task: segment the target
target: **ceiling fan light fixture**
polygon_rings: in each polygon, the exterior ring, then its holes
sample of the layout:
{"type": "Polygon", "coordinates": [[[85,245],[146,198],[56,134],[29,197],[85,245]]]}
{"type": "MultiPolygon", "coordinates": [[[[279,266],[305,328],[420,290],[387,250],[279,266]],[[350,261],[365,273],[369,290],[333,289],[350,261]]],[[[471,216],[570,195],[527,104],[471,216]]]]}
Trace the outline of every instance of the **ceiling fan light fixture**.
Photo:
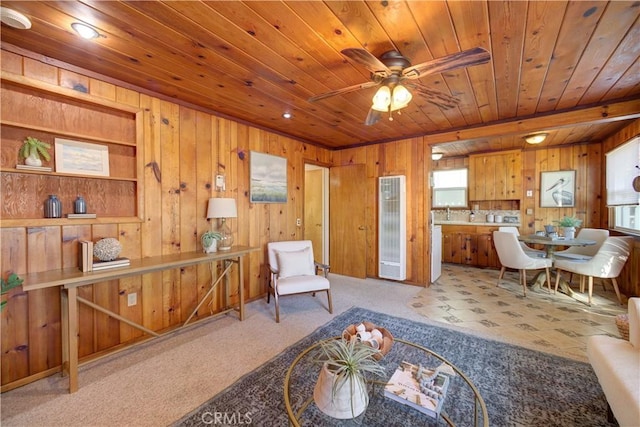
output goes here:
{"type": "Polygon", "coordinates": [[[99,32],[90,26],[79,22],[75,22],[71,24],[72,29],[81,37],[88,40],[94,39],[100,37],[99,32]]]}
{"type": "Polygon", "coordinates": [[[432,153],[431,156],[432,160],[437,161],[443,158],[443,153],[432,153]]]}
{"type": "Polygon", "coordinates": [[[388,111],[389,106],[391,102],[391,92],[389,86],[381,86],[378,90],[374,96],[372,100],[373,104],[371,108],[377,111],[385,112],[388,111]]]}
{"type": "Polygon", "coordinates": [[[543,142],[547,137],[549,133],[537,133],[535,134],[531,134],[524,137],[525,141],[529,144],[539,144],[543,142]]]}
{"type": "Polygon", "coordinates": [[[399,109],[404,108],[408,105],[412,98],[412,94],[402,85],[398,84],[393,90],[393,93],[391,103],[391,112],[399,109]]]}

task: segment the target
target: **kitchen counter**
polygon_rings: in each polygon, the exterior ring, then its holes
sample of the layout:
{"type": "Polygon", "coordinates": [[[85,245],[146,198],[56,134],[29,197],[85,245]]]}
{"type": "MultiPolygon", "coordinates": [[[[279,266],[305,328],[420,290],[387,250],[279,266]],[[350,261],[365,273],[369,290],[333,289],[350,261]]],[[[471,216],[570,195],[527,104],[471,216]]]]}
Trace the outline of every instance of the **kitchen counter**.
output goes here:
{"type": "Polygon", "coordinates": [[[506,226],[521,227],[521,223],[511,223],[501,222],[503,223],[476,221],[472,222],[466,221],[452,220],[446,221],[448,220],[435,220],[434,223],[436,225],[452,225],[475,226],[496,226],[494,227],[506,226]]]}

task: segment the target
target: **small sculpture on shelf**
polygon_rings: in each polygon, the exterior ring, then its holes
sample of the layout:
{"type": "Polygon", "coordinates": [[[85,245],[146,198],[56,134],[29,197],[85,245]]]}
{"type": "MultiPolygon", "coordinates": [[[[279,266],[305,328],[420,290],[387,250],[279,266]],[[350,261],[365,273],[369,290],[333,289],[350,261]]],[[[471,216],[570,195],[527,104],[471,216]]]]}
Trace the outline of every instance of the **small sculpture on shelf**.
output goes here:
{"type": "Polygon", "coordinates": [[[122,249],[120,242],[115,238],[104,238],[95,243],[94,248],[93,255],[101,261],[111,261],[117,259],[122,249]]]}
{"type": "Polygon", "coordinates": [[[33,137],[26,137],[22,146],[21,147],[19,152],[20,156],[24,158],[25,165],[35,167],[42,167],[42,158],[48,162],[51,158],[48,150],[52,147],[50,144],[33,137]]]}

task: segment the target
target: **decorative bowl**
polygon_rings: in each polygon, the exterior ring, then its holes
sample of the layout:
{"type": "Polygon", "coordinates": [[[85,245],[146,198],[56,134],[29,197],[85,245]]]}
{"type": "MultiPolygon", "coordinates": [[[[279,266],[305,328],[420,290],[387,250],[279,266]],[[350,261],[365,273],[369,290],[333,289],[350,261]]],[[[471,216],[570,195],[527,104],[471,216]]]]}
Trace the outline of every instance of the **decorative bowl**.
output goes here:
{"type": "Polygon", "coordinates": [[[365,331],[371,333],[371,331],[378,329],[382,335],[381,343],[378,348],[379,352],[374,357],[377,361],[383,358],[391,349],[394,339],[391,333],[386,329],[367,321],[364,321],[359,324],[353,324],[344,329],[341,337],[346,340],[358,339],[357,333],[358,333],[357,327],[360,325],[364,325],[365,331]]]}

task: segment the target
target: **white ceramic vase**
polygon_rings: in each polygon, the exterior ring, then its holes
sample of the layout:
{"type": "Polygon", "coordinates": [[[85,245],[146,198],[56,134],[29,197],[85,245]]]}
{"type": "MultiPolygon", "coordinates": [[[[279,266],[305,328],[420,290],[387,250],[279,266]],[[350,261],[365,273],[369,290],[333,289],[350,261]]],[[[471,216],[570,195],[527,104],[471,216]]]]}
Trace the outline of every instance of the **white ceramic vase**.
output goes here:
{"type": "Polygon", "coordinates": [[[31,155],[27,157],[26,157],[24,163],[25,161],[25,165],[41,167],[42,166],[42,162],[40,158],[36,155],[31,155]]]}
{"type": "Polygon", "coordinates": [[[575,237],[575,231],[576,231],[575,227],[563,227],[563,231],[565,239],[568,240],[573,240],[575,237]]]}
{"type": "Polygon", "coordinates": [[[217,244],[218,240],[216,239],[212,239],[212,243],[208,246],[204,246],[204,244],[203,243],[203,248],[205,253],[212,253],[217,252],[217,244]]]}
{"type": "Polygon", "coordinates": [[[324,413],[334,418],[341,419],[348,419],[357,417],[364,412],[367,407],[369,400],[365,380],[361,377],[349,378],[343,379],[341,383],[334,387],[334,384],[337,379],[334,373],[329,370],[325,363],[322,368],[316,384],[314,388],[314,400],[318,408],[324,413]]]}

